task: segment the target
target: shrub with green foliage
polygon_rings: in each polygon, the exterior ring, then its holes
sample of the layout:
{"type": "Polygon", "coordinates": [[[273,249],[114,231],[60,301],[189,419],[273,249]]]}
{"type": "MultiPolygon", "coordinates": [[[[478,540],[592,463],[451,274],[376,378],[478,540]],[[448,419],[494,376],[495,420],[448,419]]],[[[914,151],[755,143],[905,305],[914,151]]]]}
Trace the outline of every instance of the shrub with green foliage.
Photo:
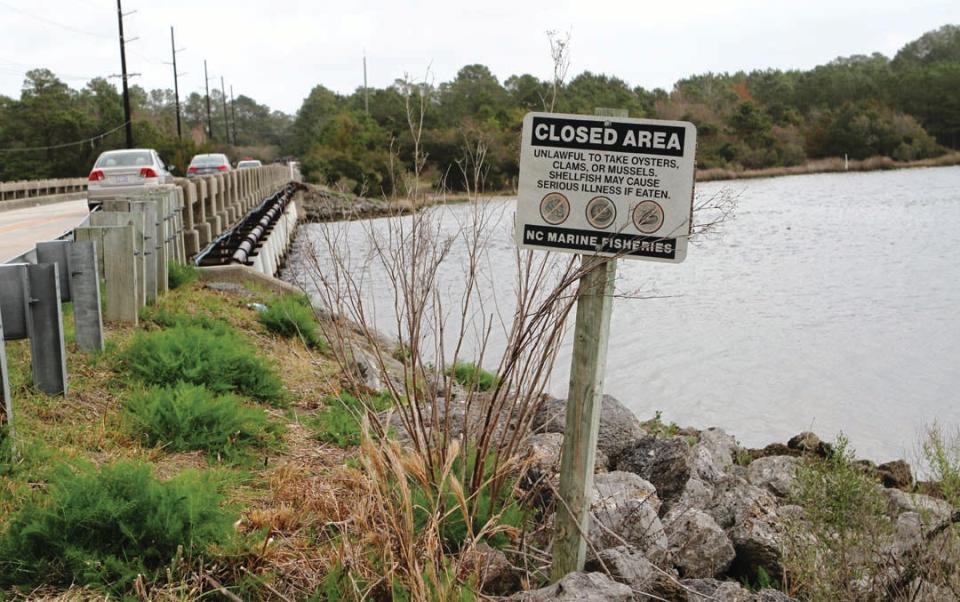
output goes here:
{"type": "Polygon", "coordinates": [[[173,386],[152,389],[133,396],[126,404],[126,414],[134,429],[150,446],[161,446],[168,451],[184,451],[203,450],[229,460],[237,459],[250,447],[265,447],[277,443],[278,427],[269,421],[267,414],[262,409],[245,406],[235,395],[216,395],[201,385],[195,385],[181,382],[173,386]]]}
{"type": "Polygon", "coordinates": [[[305,423],[314,433],[314,437],[321,442],[329,443],[342,447],[359,445],[361,440],[361,419],[367,408],[376,412],[383,411],[392,406],[392,400],[388,394],[382,394],[365,399],[361,399],[347,393],[343,393],[338,397],[329,396],[324,400],[325,406],[305,423]]]}
{"type": "Polygon", "coordinates": [[[170,289],[176,289],[197,279],[197,273],[196,268],[192,265],[175,262],[168,262],[168,285],[170,289]]]}
{"type": "Polygon", "coordinates": [[[117,592],[125,591],[140,573],[150,580],[162,577],[162,569],[170,564],[181,546],[183,558],[188,561],[204,554],[211,546],[227,542],[233,534],[233,514],[221,506],[223,500],[214,482],[201,472],[187,471],[166,482],[155,479],[148,465],[134,462],[119,462],[101,467],[84,466],[74,469],[63,466],[55,472],[44,494],[26,503],[9,519],[0,539],[0,586],[69,585],[76,583],[104,587],[117,592]]]}
{"type": "Polygon", "coordinates": [[[141,320],[155,325],[161,328],[172,328],[177,326],[190,327],[196,327],[220,333],[229,333],[231,327],[223,320],[199,313],[191,314],[181,313],[159,305],[151,305],[141,308],[139,315],[141,320]]]}
{"type": "Polygon", "coordinates": [[[169,385],[180,381],[204,386],[216,393],[236,393],[267,401],[280,401],[283,393],[282,384],[273,367],[257,355],[254,348],[246,341],[233,333],[212,331],[194,326],[178,326],[166,330],[137,334],[122,356],[124,366],[131,375],[150,385],[169,385]]]}
{"type": "Polygon", "coordinates": [[[497,375],[485,370],[474,363],[468,362],[456,362],[453,367],[448,368],[447,373],[458,383],[463,386],[481,391],[489,391],[494,389],[498,383],[497,375]]]}
{"type": "Polygon", "coordinates": [[[271,331],[285,337],[299,337],[310,347],[322,349],[327,344],[318,333],[318,326],[313,309],[308,298],[303,295],[284,295],[276,298],[268,304],[267,309],[259,313],[259,321],[271,331]]]}

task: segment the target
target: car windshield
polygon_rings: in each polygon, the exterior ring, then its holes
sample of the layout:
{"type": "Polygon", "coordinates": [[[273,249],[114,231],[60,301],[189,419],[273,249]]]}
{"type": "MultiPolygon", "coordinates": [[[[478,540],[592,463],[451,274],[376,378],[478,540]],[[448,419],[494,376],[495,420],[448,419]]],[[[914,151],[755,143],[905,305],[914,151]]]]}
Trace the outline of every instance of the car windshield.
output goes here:
{"type": "Polygon", "coordinates": [[[254,167],[260,165],[260,161],[250,160],[248,161],[242,161],[238,163],[238,167],[254,167]]]}
{"type": "Polygon", "coordinates": [[[218,166],[225,163],[223,157],[214,155],[195,156],[191,162],[191,165],[198,166],[218,166]]]}
{"type": "Polygon", "coordinates": [[[142,151],[131,151],[127,152],[108,153],[100,156],[95,166],[99,168],[110,167],[126,167],[145,166],[152,165],[153,161],[150,152],[142,151]]]}

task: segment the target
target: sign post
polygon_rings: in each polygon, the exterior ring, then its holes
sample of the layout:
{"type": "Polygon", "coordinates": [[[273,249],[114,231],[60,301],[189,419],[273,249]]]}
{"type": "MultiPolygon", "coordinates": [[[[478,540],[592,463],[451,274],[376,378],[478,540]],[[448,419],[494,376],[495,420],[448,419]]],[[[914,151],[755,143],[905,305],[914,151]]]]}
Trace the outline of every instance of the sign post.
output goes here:
{"type": "Polygon", "coordinates": [[[677,264],[684,260],[690,231],[694,181],[696,128],[688,122],[635,119],[618,116],[595,116],[528,113],[523,124],[515,238],[520,247],[582,254],[582,275],[579,283],[573,353],[567,406],[553,552],[552,582],[584,567],[591,499],[617,257],[677,264]]]}

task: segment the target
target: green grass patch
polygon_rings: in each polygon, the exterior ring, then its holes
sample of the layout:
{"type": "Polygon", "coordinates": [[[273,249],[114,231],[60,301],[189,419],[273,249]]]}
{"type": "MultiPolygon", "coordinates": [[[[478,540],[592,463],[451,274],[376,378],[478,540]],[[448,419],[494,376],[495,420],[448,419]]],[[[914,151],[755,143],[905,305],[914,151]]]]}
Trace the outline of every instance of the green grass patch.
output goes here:
{"type": "Polygon", "coordinates": [[[214,393],[235,393],[249,396],[262,401],[277,402],[283,398],[282,384],[272,365],[257,355],[252,345],[236,334],[213,331],[194,326],[178,326],[166,330],[137,334],[122,355],[122,363],[129,374],[148,385],[163,386],[181,381],[205,386],[214,393]]]}
{"type": "Polygon", "coordinates": [[[209,475],[189,470],[166,482],[156,479],[148,465],[135,462],[118,462],[98,468],[87,465],[72,469],[64,466],[55,472],[45,493],[28,501],[9,519],[7,527],[0,536],[0,585],[27,587],[43,584],[68,586],[75,583],[103,587],[116,592],[127,590],[139,573],[152,580],[162,576],[162,571],[180,553],[187,562],[204,554],[211,546],[227,542],[233,535],[233,513],[221,507],[223,499],[209,475]]]}
{"type": "Polygon", "coordinates": [[[223,334],[228,333],[232,330],[226,321],[200,313],[188,314],[175,311],[161,305],[151,305],[141,308],[139,313],[140,319],[147,323],[152,324],[165,329],[179,326],[186,327],[195,327],[223,334]]]}
{"type": "Polygon", "coordinates": [[[125,413],[133,429],[149,446],[160,446],[169,451],[185,451],[202,450],[228,461],[235,461],[244,457],[246,452],[253,447],[265,448],[279,444],[279,426],[271,422],[264,410],[247,406],[235,395],[216,395],[201,385],[195,385],[181,382],[173,386],[151,389],[133,396],[126,404],[125,413]]]}
{"type": "Polygon", "coordinates": [[[196,280],[198,276],[195,266],[188,264],[182,264],[175,262],[168,262],[168,288],[175,289],[192,282],[196,280]]]}
{"type": "Polygon", "coordinates": [[[267,310],[259,312],[258,319],[270,331],[288,338],[298,337],[309,347],[320,349],[325,349],[327,345],[325,341],[318,332],[319,327],[312,307],[308,298],[303,295],[286,295],[277,297],[267,304],[267,310]]]}
{"type": "Polygon", "coordinates": [[[471,362],[456,362],[453,366],[447,369],[447,374],[462,386],[481,391],[489,391],[494,389],[498,383],[498,379],[496,375],[471,362]]]}
{"type": "Polygon", "coordinates": [[[361,419],[367,408],[375,412],[384,411],[392,406],[392,400],[388,394],[382,394],[362,399],[343,392],[339,397],[328,397],[324,399],[325,407],[304,423],[314,434],[314,438],[322,442],[344,447],[359,445],[361,438],[361,419]]]}

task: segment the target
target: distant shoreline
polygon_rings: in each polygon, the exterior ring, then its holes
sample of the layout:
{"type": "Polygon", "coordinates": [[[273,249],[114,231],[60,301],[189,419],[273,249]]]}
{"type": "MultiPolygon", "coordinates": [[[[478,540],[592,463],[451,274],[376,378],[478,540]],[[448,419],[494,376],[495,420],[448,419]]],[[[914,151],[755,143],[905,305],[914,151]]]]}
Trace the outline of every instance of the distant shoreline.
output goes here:
{"type": "Polygon", "coordinates": [[[823,173],[879,171],[923,167],[934,167],[960,165],[960,152],[953,152],[935,158],[912,161],[896,161],[889,157],[882,156],[872,157],[862,160],[850,160],[848,168],[844,168],[844,158],[834,157],[809,161],[802,165],[746,170],[739,170],[723,168],[698,169],[696,175],[696,181],[701,182],[760,178],[823,173]]]}

